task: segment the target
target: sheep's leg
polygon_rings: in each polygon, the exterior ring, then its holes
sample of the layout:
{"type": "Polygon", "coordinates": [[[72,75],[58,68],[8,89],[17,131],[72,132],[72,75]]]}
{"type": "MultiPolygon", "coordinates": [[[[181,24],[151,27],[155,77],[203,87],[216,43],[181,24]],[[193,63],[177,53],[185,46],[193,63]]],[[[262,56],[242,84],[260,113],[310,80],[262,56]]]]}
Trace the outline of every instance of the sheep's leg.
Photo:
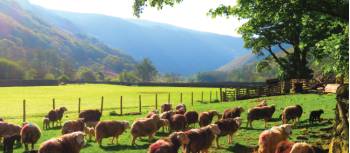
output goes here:
{"type": "Polygon", "coordinates": [[[267,121],[266,120],[264,121],[265,129],[267,128],[267,121]]]}
{"type": "Polygon", "coordinates": [[[217,148],[220,148],[219,141],[219,137],[217,135],[216,140],[216,144],[217,148]]]}
{"type": "Polygon", "coordinates": [[[118,144],[118,136],[116,136],[116,144],[118,144]]]}
{"type": "Polygon", "coordinates": [[[132,146],[136,145],[135,144],[136,137],[134,135],[132,141],[132,146]]]}
{"type": "Polygon", "coordinates": [[[34,143],[32,143],[31,146],[32,150],[34,150],[34,143]]]}
{"type": "Polygon", "coordinates": [[[114,141],[115,137],[113,135],[111,142],[111,144],[114,144],[114,141]]]}
{"type": "Polygon", "coordinates": [[[28,149],[28,144],[25,143],[24,146],[25,144],[25,150],[26,152],[30,149],[28,149]]]}

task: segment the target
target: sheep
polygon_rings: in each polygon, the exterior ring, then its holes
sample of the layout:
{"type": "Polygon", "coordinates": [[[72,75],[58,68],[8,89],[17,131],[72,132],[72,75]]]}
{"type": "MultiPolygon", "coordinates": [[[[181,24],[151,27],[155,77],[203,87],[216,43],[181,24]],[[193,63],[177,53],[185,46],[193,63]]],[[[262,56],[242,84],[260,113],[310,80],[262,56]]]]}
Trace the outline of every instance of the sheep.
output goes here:
{"type": "Polygon", "coordinates": [[[287,124],[291,118],[294,122],[299,121],[299,120],[303,112],[303,110],[301,106],[300,105],[297,105],[293,106],[289,106],[284,109],[282,113],[282,124],[287,124]]]}
{"type": "Polygon", "coordinates": [[[21,141],[25,146],[25,150],[26,152],[29,151],[28,146],[28,144],[31,144],[31,149],[34,150],[34,144],[39,140],[41,136],[41,132],[40,128],[36,125],[32,123],[28,123],[23,126],[20,132],[21,140],[21,141]]]}
{"type": "Polygon", "coordinates": [[[275,153],[316,153],[316,152],[312,146],[306,143],[296,143],[287,141],[283,141],[279,143],[278,144],[275,153]]]}
{"type": "Polygon", "coordinates": [[[279,142],[287,140],[290,135],[291,135],[292,131],[292,125],[288,124],[282,124],[284,125],[276,126],[275,126],[270,129],[263,131],[259,136],[259,140],[258,144],[259,148],[258,149],[258,153],[275,153],[276,149],[277,146],[279,142]]]}
{"type": "Polygon", "coordinates": [[[197,129],[192,129],[185,132],[185,133],[188,137],[190,141],[189,142],[186,146],[186,153],[191,153],[208,152],[208,150],[212,144],[213,141],[216,135],[220,134],[221,131],[220,130],[217,124],[211,124],[204,127],[197,129]]]}
{"type": "MultiPolygon", "coordinates": [[[[171,115],[172,117],[175,113],[172,111],[167,111],[162,113],[161,113],[159,117],[162,119],[164,119],[168,121],[169,124],[170,121],[171,115]]],[[[166,127],[168,126],[163,126],[163,133],[164,131],[164,127],[168,128],[166,127]]],[[[170,132],[170,129],[167,130],[170,132]]]]}
{"type": "Polygon", "coordinates": [[[94,121],[96,122],[85,122],[85,126],[91,128],[95,128],[98,122],[99,121],[94,121]]]}
{"type": "Polygon", "coordinates": [[[148,153],[177,153],[181,145],[185,145],[189,143],[189,139],[187,135],[183,132],[175,132],[171,134],[167,137],[167,138],[159,140],[149,146],[148,153]]]}
{"type": "Polygon", "coordinates": [[[152,115],[159,114],[159,111],[158,110],[154,110],[150,112],[146,115],[146,118],[150,118],[152,115]]]}
{"type": "Polygon", "coordinates": [[[15,142],[15,141],[19,141],[21,139],[20,135],[11,135],[13,136],[8,136],[4,137],[3,142],[3,152],[6,153],[13,153],[13,146],[15,142]]]}
{"type": "Polygon", "coordinates": [[[58,124],[61,125],[61,122],[64,112],[68,110],[67,109],[66,107],[60,107],[59,109],[55,109],[50,111],[49,112],[47,116],[48,117],[50,122],[52,122],[52,127],[55,127],[54,124],[56,122],[60,123],[58,124]]]}
{"type": "Polygon", "coordinates": [[[84,133],[82,132],[74,132],[72,133],[66,134],[59,137],[48,140],[42,143],[39,149],[38,153],[79,153],[81,149],[84,145],[85,144],[84,137],[84,133]]]}
{"type": "Polygon", "coordinates": [[[45,130],[50,128],[50,122],[49,118],[45,117],[43,119],[43,129],[45,129],[45,130]]]}
{"type": "Polygon", "coordinates": [[[172,109],[172,105],[170,104],[165,104],[161,105],[161,113],[168,111],[171,111],[172,109]]]}
{"type": "Polygon", "coordinates": [[[88,140],[91,141],[93,136],[94,138],[95,136],[95,129],[94,128],[85,126],[84,128],[84,132],[87,137],[88,135],[88,140]]]}
{"type": "Polygon", "coordinates": [[[275,111],[275,106],[274,105],[268,106],[255,107],[249,110],[248,109],[247,122],[247,129],[249,124],[250,128],[254,128],[252,126],[252,122],[255,120],[264,119],[265,123],[264,121],[265,128],[267,127],[267,123],[272,117],[275,111]]]}
{"type": "Polygon", "coordinates": [[[184,104],[180,104],[176,106],[176,113],[179,114],[184,114],[186,111],[186,105],[184,104]]]}
{"type": "Polygon", "coordinates": [[[185,130],[187,121],[186,122],[186,117],[184,115],[180,114],[176,114],[172,116],[171,117],[169,123],[170,127],[170,131],[180,131],[185,130]]]}
{"type": "Polygon", "coordinates": [[[233,118],[240,117],[240,114],[245,110],[241,107],[236,107],[228,109],[225,110],[223,115],[222,118],[223,119],[229,118],[233,118]]]}
{"type": "Polygon", "coordinates": [[[102,139],[105,138],[112,137],[112,145],[115,138],[118,145],[118,137],[127,129],[131,127],[127,121],[100,121],[96,126],[95,133],[95,137],[97,142],[101,147],[102,145],[102,139]]]}
{"type": "Polygon", "coordinates": [[[195,127],[195,123],[199,122],[198,121],[199,115],[196,111],[189,111],[184,114],[186,118],[187,124],[186,122],[187,126],[191,126],[189,125],[194,124],[195,127]]]}
{"type": "Polygon", "coordinates": [[[85,123],[84,125],[83,119],[79,119],[74,121],[69,121],[65,122],[62,128],[62,134],[66,134],[79,131],[82,132],[84,131],[85,123]]]}
{"type": "Polygon", "coordinates": [[[231,119],[233,118],[223,119],[216,122],[215,123],[219,128],[221,132],[220,133],[216,138],[216,142],[217,148],[220,148],[219,143],[219,138],[223,136],[228,136],[227,139],[227,143],[230,144],[232,143],[232,137],[234,133],[238,131],[239,127],[241,126],[242,120],[240,117],[235,117],[237,118],[231,119]]]}
{"type": "Polygon", "coordinates": [[[148,136],[150,141],[152,140],[155,134],[160,127],[159,126],[159,122],[161,122],[161,121],[158,115],[154,115],[150,118],[140,119],[135,121],[132,125],[131,128],[132,141],[131,143],[133,147],[136,144],[135,141],[138,137],[141,137],[148,136]]]}
{"type": "Polygon", "coordinates": [[[0,137],[7,137],[15,135],[20,135],[21,127],[17,125],[9,123],[4,122],[0,122],[0,137]]]}
{"type": "Polygon", "coordinates": [[[321,113],[322,114],[325,112],[321,109],[312,111],[311,112],[309,116],[309,122],[312,124],[316,121],[320,122],[321,120],[320,115],[321,117],[321,113]]]}
{"type": "Polygon", "coordinates": [[[213,110],[212,111],[204,112],[200,113],[199,116],[199,123],[200,127],[203,127],[208,125],[211,124],[212,120],[214,116],[219,116],[219,113],[217,111],[213,110]]]}
{"type": "Polygon", "coordinates": [[[84,120],[84,122],[96,122],[100,121],[100,119],[102,115],[102,114],[99,109],[98,111],[97,109],[95,110],[86,110],[79,113],[79,118],[83,118],[84,120]]]}

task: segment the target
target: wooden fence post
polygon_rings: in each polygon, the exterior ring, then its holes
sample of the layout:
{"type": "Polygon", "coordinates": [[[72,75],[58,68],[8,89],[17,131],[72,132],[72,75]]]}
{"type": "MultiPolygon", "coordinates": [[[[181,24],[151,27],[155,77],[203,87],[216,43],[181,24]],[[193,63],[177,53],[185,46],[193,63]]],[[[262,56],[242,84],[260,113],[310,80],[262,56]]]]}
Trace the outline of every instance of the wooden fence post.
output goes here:
{"type": "Polygon", "coordinates": [[[78,113],[80,113],[80,112],[81,108],[80,110],[81,106],[81,98],[79,96],[78,101],[78,113]]]}
{"type": "Polygon", "coordinates": [[[201,102],[204,102],[204,94],[202,90],[201,97],[201,102]]]}
{"type": "Polygon", "coordinates": [[[26,101],[24,98],[23,103],[23,123],[26,122],[26,101]]]}
{"type": "Polygon", "coordinates": [[[195,93],[191,92],[191,104],[193,107],[194,98],[194,94],[195,93]]]}
{"type": "Polygon", "coordinates": [[[220,102],[224,101],[223,100],[223,95],[222,88],[220,88],[220,102]]]}
{"type": "Polygon", "coordinates": [[[172,103],[170,101],[170,91],[168,94],[168,104],[172,103]]]}
{"type": "Polygon", "coordinates": [[[209,103],[213,102],[212,101],[212,91],[210,91],[210,94],[209,103]]]}
{"type": "Polygon", "coordinates": [[[101,100],[101,108],[100,109],[101,113],[103,113],[103,109],[104,101],[104,97],[102,95],[101,100]]]}
{"type": "Polygon", "coordinates": [[[139,95],[139,111],[140,115],[142,111],[141,109],[142,105],[141,107],[141,95],[139,95]]]}
{"type": "Polygon", "coordinates": [[[218,91],[215,91],[216,96],[216,100],[220,100],[218,98],[218,91]]]}
{"type": "Polygon", "coordinates": [[[52,101],[53,110],[55,110],[55,98],[53,98],[52,101]]]}
{"type": "Polygon", "coordinates": [[[183,95],[181,91],[180,96],[180,102],[182,105],[183,101],[183,95]]]}
{"type": "Polygon", "coordinates": [[[120,115],[124,114],[123,113],[123,97],[121,95],[120,100],[120,115]]]}
{"type": "Polygon", "coordinates": [[[156,92],[155,97],[155,108],[157,111],[158,107],[158,94],[156,92]]]}

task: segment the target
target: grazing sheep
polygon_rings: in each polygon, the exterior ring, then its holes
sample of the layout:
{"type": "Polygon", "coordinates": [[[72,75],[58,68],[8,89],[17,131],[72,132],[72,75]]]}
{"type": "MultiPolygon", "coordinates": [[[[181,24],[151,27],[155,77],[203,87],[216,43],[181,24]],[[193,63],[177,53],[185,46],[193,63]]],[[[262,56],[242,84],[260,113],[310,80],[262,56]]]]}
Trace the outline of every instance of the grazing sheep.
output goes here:
{"type": "Polygon", "coordinates": [[[186,111],[186,105],[184,104],[180,104],[176,106],[176,114],[184,114],[186,111]]]}
{"type": "Polygon", "coordinates": [[[98,111],[97,109],[95,110],[86,110],[79,113],[79,118],[83,118],[84,120],[84,122],[96,122],[100,121],[100,119],[102,115],[102,114],[99,109],[98,111]]]}
{"type": "Polygon", "coordinates": [[[152,115],[159,114],[159,111],[158,110],[154,110],[150,112],[149,112],[146,117],[146,118],[150,118],[152,115]]]}
{"type": "MultiPolygon", "coordinates": [[[[173,111],[167,111],[160,114],[160,116],[161,119],[164,119],[168,121],[168,124],[170,122],[170,118],[175,114],[173,111]]],[[[164,133],[164,127],[167,128],[167,129],[170,133],[170,128],[169,130],[168,126],[163,126],[163,130],[162,130],[164,133]]]]}
{"type": "Polygon", "coordinates": [[[170,104],[165,104],[161,105],[161,113],[168,111],[171,111],[172,109],[172,105],[170,104]]]}
{"type": "Polygon", "coordinates": [[[112,137],[112,145],[115,138],[118,145],[118,137],[127,129],[131,127],[127,121],[100,121],[96,126],[95,133],[95,137],[97,142],[101,147],[102,143],[102,139],[112,137]]]}
{"type": "Polygon", "coordinates": [[[306,143],[297,143],[286,141],[281,141],[277,146],[275,153],[316,153],[316,152],[312,146],[306,143]]]}
{"type": "Polygon", "coordinates": [[[62,134],[66,134],[74,132],[79,132],[77,131],[83,132],[84,130],[85,125],[83,121],[83,119],[79,119],[74,121],[69,121],[65,122],[62,128],[62,134]]]}
{"type": "Polygon", "coordinates": [[[191,126],[189,125],[194,124],[195,127],[195,125],[198,121],[199,115],[196,111],[189,111],[184,114],[186,118],[187,124],[187,126],[191,126]]]}
{"type": "Polygon", "coordinates": [[[267,101],[266,100],[263,100],[255,107],[259,107],[268,106],[267,103],[267,101]]]}
{"type": "Polygon", "coordinates": [[[85,135],[88,136],[88,140],[91,141],[93,136],[94,138],[95,136],[95,129],[91,127],[85,127],[84,130],[85,135]]]}
{"type": "Polygon", "coordinates": [[[240,114],[245,110],[241,107],[236,107],[228,109],[225,110],[223,115],[222,118],[223,119],[229,118],[233,118],[240,117],[240,114]]]}
{"type": "Polygon", "coordinates": [[[191,153],[208,152],[208,150],[212,144],[213,141],[216,135],[220,134],[221,131],[220,130],[217,124],[211,124],[210,125],[197,129],[193,129],[185,132],[185,133],[188,137],[190,141],[189,142],[186,146],[186,153],[191,153]]]}
{"type": "Polygon", "coordinates": [[[178,153],[178,151],[181,145],[185,145],[189,143],[189,139],[185,133],[183,132],[175,132],[171,134],[167,137],[168,138],[158,140],[154,143],[149,146],[149,148],[148,153],[178,153]]]}
{"type": "Polygon", "coordinates": [[[84,133],[82,132],[75,132],[67,134],[66,134],[59,137],[48,140],[42,143],[38,152],[39,153],[79,153],[81,149],[84,145],[85,144],[84,137],[84,133]]]}
{"type": "Polygon", "coordinates": [[[321,113],[322,114],[325,112],[321,109],[312,111],[311,112],[309,116],[309,122],[312,124],[316,121],[320,122],[321,120],[320,115],[321,117],[321,113]]]}
{"type": "Polygon", "coordinates": [[[4,122],[0,122],[0,137],[9,137],[15,135],[20,135],[21,127],[17,125],[9,123],[4,122]]]}
{"type": "Polygon", "coordinates": [[[216,138],[216,143],[218,149],[219,147],[219,138],[223,136],[228,136],[227,139],[227,143],[230,144],[232,143],[232,138],[234,133],[238,131],[238,130],[241,125],[242,121],[240,117],[237,117],[233,119],[232,118],[224,119],[220,120],[214,123],[219,126],[219,128],[221,132],[220,133],[216,138]]]}
{"type": "Polygon", "coordinates": [[[303,110],[301,106],[300,105],[296,105],[294,106],[289,106],[284,109],[282,113],[282,123],[284,124],[286,124],[290,121],[288,120],[293,120],[294,122],[299,121],[299,120],[303,112],[303,110]]]}
{"type": "Polygon", "coordinates": [[[68,110],[67,109],[66,107],[60,107],[59,109],[55,109],[50,111],[49,112],[47,116],[48,117],[50,122],[52,122],[52,127],[56,127],[54,125],[55,122],[59,123],[59,125],[61,125],[61,121],[63,117],[64,112],[68,110]]]}
{"type": "Polygon", "coordinates": [[[149,136],[148,137],[150,142],[152,140],[155,134],[160,127],[159,126],[159,122],[161,121],[158,115],[154,115],[150,118],[140,119],[135,121],[132,125],[131,128],[131,134],[133,138],[132,141],[132,146],[136,145],[135,140],[139,137],[149,136]]]}
{"type": "Polygon", "coordinates": [[[13,153],[13,146],[15,142],[15,141],[19,141],[21,139],[20,135],[11,135],[13,136],[8,136],[4,137],[3,142],[3,152],[6,153],[13,153]]]}
{"type": "Polygon", "coordinates": [[[275,153],[276,149],[277,146],[279,142],[287,140],[290,135],[292,132],[292,125],[288,124],[282,124],[284,125],[276,126],[275,126],[270,129],[266,130],[261,133],[259,137],[259,141],[258,146],[259,144],[258,153],[275,153]]]}
{"type": "Polygon", "coordinates": [[[267,127],[267,123],[272,117],[275,111],[275,106],[273,105],[269,106],[267,106],[255,107],[249,110],[248,109],[247,122],[247,127],[250,126],[250,128],[254,128],[252,126],[252,122],[255,120],[264,119],[265,123],[265,128],[267,127]]]}
{"type": "Polygon", "coordinates": [[[212,121],[214,116],[218,116],[219,118],[219,113],[217,111],[213,110],[214,111],[204,112],[200,113],[199,116],[199,123],[200,127],[203,127],[208,125],[211,124],[212,121]]]}
{"type": "Polygon", "coordinates": [[[171,117],[169,123],[170,127],[170,131],[181,131],[185,130],[187,121],[186,122],[186,117],[184,115],[180,114],[176,114],[172,116],[171,117]]]}
{"type": "Polygon", "coordinates": [[[43,129],[49,129],[50,127],[50,122],[49,118],[45,117],[43,119],[43,129]]]}
{"type": "Polygon", "coordinates": [[[28,144],[31,144],[31,149],[34,150],[34,144],[39,140],[41,136],[41,132],[39,127],[37,125],[30,123],[28,123],[23,126],[20,133],[21,138],[21,142],[25,145],[25,150],[26,152],[29,151],[28,144]]]}

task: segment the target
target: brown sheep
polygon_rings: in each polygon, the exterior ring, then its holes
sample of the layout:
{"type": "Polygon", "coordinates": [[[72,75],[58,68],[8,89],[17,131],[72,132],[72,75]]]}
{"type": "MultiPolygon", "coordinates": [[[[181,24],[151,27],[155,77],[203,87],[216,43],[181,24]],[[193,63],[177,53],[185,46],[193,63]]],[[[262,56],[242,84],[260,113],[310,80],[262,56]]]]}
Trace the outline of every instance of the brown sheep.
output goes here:
{"type": "Polygon", "coordinates": [[[290,121],[288,120],[293,120],[294,122],[299,121],[299,120],[303,112],[303,110],[301,106],[300,105],[296,105],[294,106],[289,106],[284,109],[282,113],[282,123],[284,124],[286,124],[290,121]]]}
{"type": "Polygon", "coordinates": [[[8,136],[4,137],[3,144],[3,152],[6,153],[13,153],[13,147],[16,140],[18,142],[21,138],[21,136],[19,135],[14,135],[12,136],[8,136]]]}
{"type": "MultiPolygon", "coordinates": [[[[170,122],[170,118],[175,114],[173,111],[167,111],[160,114],[160,116],[161,119],[164,119],[168,121],[168,124],[170,122]]],[[[169,130],[168,126],[163,126],[163,133],[164,131],[164,127],[167,128],[168,132],[170,132],[170,128],[169,130]]]]}
{"type": "Polygon", "coordinates": [[[161,121],[158,115],[154,115],[150,118],[140,119],[135,121],[132,125],[131,128],[132,141],[132,145],[133,147],[136,143],[135,142],[138,137],[141,137],[148,136],[150,141],[152,140],[155,134],[160,127],[159,126],[159,122],[161,122],[161,121]]]}
{"type": "Polygon", "coordinates": [[[223,119],[229,118],[233,118],[240,117],[241,113],[245,110],[241,107],[236,107],[228,109],[225,110],[223,115],[222,118],[223,119]]]}
{"type": "Polygon", "coordinates": [[[49,112],[47,116],[48,117],[50,122],[52,122],[52,127],[56,127],[54,125],[55,122],[59,123],[60,126],[61,124],[61,123],[63,116],[64,112],[68,110],[67,109],[66,107],[60,107],[59,109],[55,109],[50,111],[49,112]]]}
{"type": "Polygon", "coordinates": [[[77,131],[83,132],[84,130],[85,125],[83,121],[83,119],[79,119],[74,121],[69,121],[65,122],[62,128],[62,134],[66,134],[74,132],[79,132],[77,131]]]}
{"type": "Polygon", "coordinates": [[[185,132],[185,133],[188,137],[190,141],[189,142],[186,146],[186,153],[191,153],[208,152],[208,150],[212,144],[213,141],[216,135],[220,134],[221,131],[220,131],[219,127],[215,124],[210,124],[210,125],[197,129],[192,129],[188,131],[185,132]]]}
{"type": "Polygon", "coordinates": [[[20,133],[21,137],[21,141],[25,146],[25,152],[29,151],[28,144],[31,144],[31,149],[34,150],[34,144],[40,139],[41,133],[40,129],[37,125],[30,123],[29,124],[25,124],[22,128],[20,133]]]}
{"type": "Polygon", "coordinates": [[[98,111],[97,109],[95,110],[86,110],[79,113],[79,118],[83,118],[84,120],[84,122],[96,122],[100,121],[100,119],[102,115],[102,114],[99,109],[98,111]]]}
{"type": "Polygon", "coordinates": [[[67,134],[66,134],[59,137],[48,140],[42,143],[38,152],[39,153],[79,153],[81,149],[84,145],[85,144],[84,137],[84,133],[82,132],[75,132],[67,134]]]}
{"type": "Polygon", "coordinates": [[[228,136],[227,139],[227,143],[230,144],[232,143],[232,138],[234,133],[238,131],[238,130],[241,125],[242,121],[240,117],[237,117],[233,119],[232,118],[224,119],[220,120],[214,123],[219,126],[219,128],[221,132],[220,133],[216,138],[216,143],[218,149],[219,147],[219,138],[223,136],[228,136]]]}
{"type": "Polygon", "coordinates": [[[297,143],[286,141],[281,141],[277,146],[275,153],[316,153],[316,152],[312,146],[308,144],[304,143],[297,143]]]}
{"type": "Polygon", "coordinates": [[[172,105],[170,104],[165,104],[161,105],[161,113],[168,111],[171,111],[172,109],[172,105]]]}
{"type": "Polygon", "coordinates": [[[44,129],[49,129],[50,127],[50,122],[49,118],[45,117],[43,119],[43,129],[46,130],[44,129]]]}
{"type": "Polygon", "coordinates": [[[186,118],[187,124],[187,126],[191,126],[189,125],[194,124],[195,127],[195,125],[198,121],[199,115],[196,111],[189,111],[184,114],[186,118]]]}
{"type": "Polygon", "coordinates": [[[130,127],[129,123],[126,121],[100,121],[96,126],[95,133],[95,137],[97,142],[101,147],[102,143],[102,139],[112,137],[112,145],[115,138],[118,145],[118,137],[130,127]]]}
{"type": "Polygon", "coordinates": [[[269,106],[267,106],[255,107],[249,110],[248,109],[247,122],[247,127],[250,126],[250,128],[254,128],[252,126],[252,122],[255,120],[264,119],[265,123],[265,128],[267,127],[267,123],[272,117],[275,111],[275,106],[273,105],[269,106]]]}
{"type": "Polygon", "coordinates": [[[84,132],[87,137],[88,135],[88,140],[91,141],[93,136],[94,138],[95,136],[95,129],[91,127],[84,127],[84,132]]]}
{"type": "Polygon", "coordinates": [[[159,114],[158,110],[154,110],[150,112],[146,115],[146,118],[150,118],[152,115],[159,114]]]}
{"type": "Polygon", "coordinates": [[[176,114],[184,114],[186,111],[186,105],[184,104],[180,104],[176,106],[176,114]]]}
{"type": "Polygon", "coordinates": [[[148,153],[178,153],[178,151],[181,145],[185,145],[188,144],[189,140],[189,139],[185,133],[183,132],[174,132],[166,138],[165,139],[161,139],[150,145],[149,148],[148,153]]]}
{"type": "Polygon", "coordinates": [[[279,142],[287,140],[290,135],[291,135],[292,131],[292,126],[289,124],[284,124],[282,125],[273,127],[270,129],[263,131],[259,136],[259,141],[258,146],[259,144],[258,153],[275,153],[276,149],[277,146],[279,142]]]}
{"type": "Polygon", "coordinates": [[[214,116],[219,116],[219,113],[217,111],[213,110],[214,111],[204,112],[200,113],[199,116],[199,123],[200,127],[203,127],[208,125],[211,124],[212,121],[214,116]]]}
{"type": "Polygon", "coordinates": [[[170,127],[170,131],[181,131],[185,130],[187,121],[186,122],[186,117],[184,115],[180,114],[176,114],[172,116],[171,117],[169,123],[170,127]]]}
{"type": "Polygon", "coordinates": [[[309,116],[309,123],[313,124],[316,120],[317,121],[320,122],[321,120],[321,114],[322,114],[325,112],[321,109],[312,111],[311,112],[309,116]]]}
{"type": "Polygon", "coordinates": [[[4,122],[0,122],[0,137],[9,137],[15,135],[20,135],[21,127],[17,125],[9,123],[4,122]]]}

